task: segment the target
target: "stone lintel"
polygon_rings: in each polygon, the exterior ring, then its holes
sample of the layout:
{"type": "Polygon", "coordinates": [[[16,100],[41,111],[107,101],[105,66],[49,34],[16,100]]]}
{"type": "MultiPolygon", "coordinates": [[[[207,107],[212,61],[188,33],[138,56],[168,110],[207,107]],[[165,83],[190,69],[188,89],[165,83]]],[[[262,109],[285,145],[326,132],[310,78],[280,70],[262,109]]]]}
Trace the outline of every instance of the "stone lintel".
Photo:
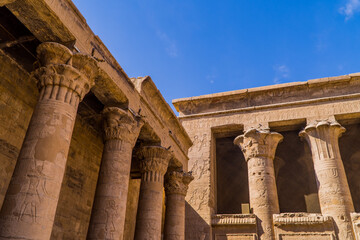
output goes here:
{"type": "Polygon", "coordinates": [[[312,213],[282,213],[280,214],[273,214],[273,222],[275,226],[294,225],[312,225],[329,223],[333,224],[333,218],[330,216],[323,216],[322,214],[312,213]]]}
{"type": "Polygon", "coordinates": [[[220,226],[243,225],[256,225],[256,215],[254,214],[217,214],[212,216],[211,221],[212,226],[220,226]]]}
{"type": "Polygon", "coordinates": [[[247,110],[261,108],[280,107],[284,105],[306,104],[310,101],[323,101],[323,98],[329,98],[355,95],[359,92],[360,86],[360,73],[356,73],[347,75],[323,78],[301,82],[287,83],[262,87],[225,92],[187,98],[177,99],[173,100],[173,104],[178,112],[180,112],[180,117],[213,115],[233,111],[247,110]],[[338,91],[333,90],[341,85],[338,91]]]}

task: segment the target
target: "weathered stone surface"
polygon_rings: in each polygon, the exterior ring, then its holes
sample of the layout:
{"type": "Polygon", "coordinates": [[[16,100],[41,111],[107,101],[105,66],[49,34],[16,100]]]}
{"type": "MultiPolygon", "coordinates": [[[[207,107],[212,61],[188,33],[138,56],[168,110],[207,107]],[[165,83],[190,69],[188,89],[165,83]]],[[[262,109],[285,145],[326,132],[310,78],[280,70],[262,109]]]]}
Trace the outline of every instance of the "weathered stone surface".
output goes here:
{"type": "Polygon", "coordinates": [[[170,171],[165,176],[165,182],[166,204],[165,220],[164,233],[164,240],[185,240],[185,198],[187,191],[189,183],[194,179],[191,175],[191,173],[187,173],[175,171],[170,171]]]}
{"type": "MultiPolygon", "coordinates": [[[[85,20],[72,2],[67,0],[35,0],[13,1],[7,0],[0,3],[13,19],[21,29],[10,29],[19,35],[28,34],[32,42],[23,49],[27,53],[23,55],[9,47],[4,51],[0,50],[0,121],[0,162],[2,166],[0,173],[0,207],[6,194],[6,200],[1,215],[3,220],[0,227],[7,237],[34,239],[86,239],[96,188],[99,172],[100,159],[103,149],[100,133],[99,115],[104,105],[120,107],[135,118],[145,118],[146,129],[141,133],[137,133],[139,146],[145,142],[160,143],[170,149],[174,157],[170,163],[171,167],[187,170],[187,151],[192,142],[177,118],[158,90],[150,77],[130,79],[98,37],[94,35],[85,20]],[[38,139],[42,146],[32,151],[28,150],[38,139]],[[50,140],[44,136],[48,132],[46,127],[50,127],[50,140]],[[54,42],[40,45],[35,53],[36,46],[42,42],[54,42]],[[17,211],[16,216],[12,216],[12,207],[17,211]],[[54,154],[60,158],[45,157],[54,154]],[[25,68],[21,59],[28,63],[25,68]],[[32,65],[35,70],[30,74],[26,71],[32,71],[32,65]],[[91,93],[86,94],[94,84],[91,93]],[[32,121],[28,124],[34,110],[32,121]],[[17,196],[19,191],[23,198],[17,196]],[[38,62],[34,63],[37,54],[38,62]],[[27,135],[22,146],[26,131],[27,135]],[[41,93],[36,88],[36,82],[41,93]],[[12,182],[8,188],[11,177],[12,182]]],[[[129,128],[116,131],[109,135],[108,142],[115,142],[118,136],[124,137],[124,131],[133,135],[138,129],[129,128]]],[[[128,165],[121,166],[120,171],[129,172],[132,148],[136,140],[122,139],[126,142],[132,142],[124,153],[128,158],[128,165]]],[[[125,215],[126,196],[128,195],[126,184],[119,184],[123,193],[121,212],[125,215]]],[[[130,199],[135,199],[138,191],[129,191],[130,199]]],[[[168,163],[160,167],[162,176],[168,163]]],[[[131,203],[133,210],[136,214],[137,203],[131,203]]],[[[133,171],[136,176],[138,169],[135,162],[133,171]]],[[[151,172],[154,165],[148,164],[147,169],[151,172]]],[[[122,176],[129,180],[129,174],[122,176]]],[[[107,178],[113,180],[108,174],[107,178]]]]}
{"type": "Polygon", "coordinates": [[[159,146],[147,146],[141,148],[138,153],[140,161],[141,183],[137,218],[136,223],[135,238],[136,240],[151,239],[161,239],[161,234],[162,207],[163,205],[163,186],[164,178],[170,159],[172,156],[168,150],[159,146]]]}
{"type": "MultiPolygon", "coordinates": [[[[309,211],[296,221],[294,216],[286,220],[298,222],[299,224],[287,224],[275,226],[272,222],[272,214],[280,212],[278,204],[270,204],[276,206],[274,213],[269,204],[261,203],[260,207],[269,212],[267,216],[269,229],[274,229],[274,235],[268,239],[334,239],[340,234],[340,239],[352,239],[350,213],[354,210],[348,185],[346,181],[346,174],[351,173],[348,177],[351,191],[357,199],[357,177],[355,173],[358,167],[354,160],[358,157],[355,137],[351,136],[339,146],[332,138],[317,136],[313,137],[321,148],[318,152],[322,158],[336,162],[335,179],[342,179],[338,184],[329,179],[323,181],[321,174],[317,171],[316,158],[312,156],[309,147],[300,142],[296,134],[310,122],[320,119],[335,119],[344,124],[352,124],[351,129],[357,129],[360,116],[360,103],[358,91],[360,87],[359,74],[312,80],[305,82],[284,84],[201,96],[172,101],[180,113],[180,120],[195,144],[189,149],[189,170],[193,171],[195,179],[189,186],[187,200],[186,239],[216,239],[216,237],[228,234],[227,239],[233,234],[252,233],[253,229],[231,223],[236,220],[230,218],[228,223],[211,225],[209,219],[215,216],[222,216],[226,219],[226,214],[220,214],[217,194],[226,192],[226,186],[216,184],[219,179],[227,178],[226,174],[216,176],[218,160],[225,161],[216,150],[229,149],[225,147],[218,148],[217,140],[234,135],[241,130],[245,135],[250,128],[270,129],[286,136],[287,143],[282,148],[279,156],[274,147],[261,141],[264,146],[253,140],[244,144],[245,158],[249,159],[259,157],[260,163],[270,156],[275,157],[275,165],[265,177],[271,178],[273,187],[270,191],[265,185],[253,185],[250,172],[249,179],[250,200],[253,188],[257,195],[254,200],[261,202],[261,196],[278,194],[276,185],[281,184],[280,197],[288,214],[297,216],[299,210],[309,211]],[[327,189],[331,192],[336,192],[342,196],[332,198],[328,193],[322,196],[321,189],[327,189]],[[325,206],[333,206],[334,210],[331,214],[330,207],[325,207],[323,201],[329,202],[325,206]],[[343,154],[345,159],[346,173],[341,160],[343,154]],[[301,206],[295,207],[298,203],[292,199],[301,200],[301,206]],[[313,219],[330,219],[324,223],[313,219]],[[321,212],[317,215],[311,217],[306,214],[321,212]],[[294,174],[283,174],[290,169],[294,174]],[[291,191],[300,193],[291,197],[291,191]],[[316,187],[316,179],[321,183],[316,187]],[[290,186],[300,187],[300,191],[290,186]],[[331,156],[325,157],[331,151],[331,156]]],[[[251,202],[250,208],[259,220],[262,215],[256,211],[256,207],[251,202]]],[[[265,222],[261,220],[256,227],[259,234],[265,222]]],[[[231,173],[227,180],[236,179],[230,175],[236,174],[236,169],[231,169],[231,173]]],[[[240,201],[238,208],[233,207],[228,209],[240,209],[240,201]]],[[[231,214],[239,214],[239,211],[231,214]]]]}
{"type": "Polygon", "coordinates": [[[66,47],[56,43],[43,43],[38,48],[38,57],[47,61],[42,61],[42,66],[33,72],[33,76],[38,82],[40,93],[39,99],[35,109],[22,146],[13,176],[0,213],[0,236],[6,238],[18,238],[37,239],[50,238],[63,177],[78,105],[85,93],[89,91],[94,82],[93,76],[86,78],[75,68],[68,64],[72,55],[66,47]],[[48,56],[46,51],[47,47],[52,49],[48,56]],[[64,57],[64,52],[69,52],[68,56],[64,57]]]}
{"type": "Polygon", "coordinates": [[[353,239],[352,229],[351,225],[350,212],[354,212],[354,208],[342,160],[338,143],[338,139],[345,130],[340,124],[335,121],[323,120],[322,121],[310,122],[300,134],[300,136],[304,137],[310,145],[312,152],[314,164],[314,168],[316,172],[318,182],[319,194],[319,198],[321,210],[324,215],[332,216],[336,224],[336,233],[340,239],[353,239]]]}
{"type": "Polygon", "coordinates": [[[268,129],[259,129],[251,128],[242,135],[235,138],[234,143],[235,145],[239,145],[244,155],[247,162],[248,170],[249,183],[250,205],[254,213],[258,218],[258,235],[260,239],[272,240],[274,237],[272,218],[273,214],[279,213],[279,206],[276,186],[274,166],[273,162],[275,155],[277,145],[283,138],[281,134],[269,131],[268,129]]]}
{"type": "Polygon", "coordinates": [[[104,108],[103,114],[104,116],[104,123],[105,141],[103,155],[92,214],[88,235],[88,239],[123,239],[124,232],[127,197],[130,174],[132,151],[143,123],[140,119],[135,119],[131,113],[115,107],[104,108]]]}

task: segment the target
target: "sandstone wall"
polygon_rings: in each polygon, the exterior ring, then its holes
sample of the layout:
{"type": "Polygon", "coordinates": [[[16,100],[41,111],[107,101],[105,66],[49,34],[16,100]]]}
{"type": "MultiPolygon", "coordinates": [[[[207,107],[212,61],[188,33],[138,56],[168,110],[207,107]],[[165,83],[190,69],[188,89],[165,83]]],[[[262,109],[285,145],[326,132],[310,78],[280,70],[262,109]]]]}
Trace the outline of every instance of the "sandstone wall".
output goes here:
{"type": "Polygon", "coordinates": [[[77,116],[72,139],[64,178],[61,190],[51,239],[86,239],[96,187],[103,148],[103,143],[101,134],[90,127],[86,123],[81,117],[77,116]]]}
{"type": "Polygon", "coordinates": [[[1,207],[15,166],[15,165],[32,113],[37,100],[38,94],[35,83],[30,81],[28,73],[16,64],[12,59],[8,57],[0,50],[0,167],[0,209],[1,207]]]}

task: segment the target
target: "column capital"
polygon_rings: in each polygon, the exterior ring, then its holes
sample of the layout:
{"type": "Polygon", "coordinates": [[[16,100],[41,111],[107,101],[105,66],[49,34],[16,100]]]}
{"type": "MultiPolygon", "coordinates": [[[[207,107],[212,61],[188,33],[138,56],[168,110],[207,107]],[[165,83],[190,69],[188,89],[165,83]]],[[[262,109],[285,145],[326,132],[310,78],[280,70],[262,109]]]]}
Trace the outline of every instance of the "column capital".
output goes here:
{"type": "Polygon", "coordinates": [[[272,132],[268,129],[250,128],[249,130],[245,131],[245,133],[235,138],[234,143],[240,147],[245,157],[246,161],[252,158],[257,157],[264,157],[273,159],[275,155],[276,148],[278,143],[282,141],[283,137],[280,133],[272,132]]]}
{"type": "Polygon", "coordinates": [[[142,173],[149,172],[160,172],[162,176],[166,173],[168,165],[169,162],[172,157],[172,153],[170,151],[163,147],[159,146],[143,146],[137,153],[138,158],[139,156],[140,162],[140,170],[142,173]]]}
{"type": "Polygon", "coordinates": [[[130,143],[134,145],[139,134],[140,130],[144,123],[141,119],[137,119],[128,111],[115,107],[106,107],[102,112],[104,119],[104,124],[105,140],[116,139],[125,141],[130,143]]]}
{"type": "Polygon", "coordinates": [[[165,186],[165,191],[167,195],[174,194],[186,195],[188,188],[189,183],[194,179],[191,172],[186,172],[172,171],[165,174],[165,181],[164,188],[165,186]]]}
{"type": "Polygon", "coordinates": [[[80,53],[72,53],[70,49],[58,43],[50,42],[46,42],[39,45],[37,49],[37,56],[39,60],[40,67],[34,71],[31,76],[35,79],[41,92],[40,99],[47,98],[64,101],[70,103],[73,93],[77,95],[81,101],[95,83],[95,79],[99,72],[99,68],[95,59],[88,55],[80,53]]]}
{"type": "Polygon", "coordinates": [[[336,120],[316,120],[318,121],[313,121],[311,122],[299,133],[300,137],[307,138],[310,136],[321,138],[327,136],[329,136],[337,138],[341,137],[342,133],[343,133],[347,130],[339,124],[336,120]],[[326,131],[322,131],[326,129],[328,130],[326,131]]]}

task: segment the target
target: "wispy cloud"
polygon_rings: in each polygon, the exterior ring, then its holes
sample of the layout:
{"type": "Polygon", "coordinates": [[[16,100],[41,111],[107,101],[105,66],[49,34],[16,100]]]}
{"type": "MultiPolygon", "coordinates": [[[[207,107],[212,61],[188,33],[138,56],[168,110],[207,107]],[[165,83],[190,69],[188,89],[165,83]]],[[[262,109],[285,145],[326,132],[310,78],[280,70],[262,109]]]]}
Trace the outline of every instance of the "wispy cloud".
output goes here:
{"type": "Polygon", "coordinates": [[[158,30],[156,33],[160,40],[164,43],[165,47],[165,50],[170,57],[177,57],[178,55],[178,51],[177,46],[174,40],[170,39],[170,37],[165,33],[158,30]]]}
{"type": "Polygon", "coordinates": [[[216,75],[214,74],[210,74],[206,76],[206,78],[212,85],[215,81],[216,75]]]}
{"type": "Polygon", "coordinates": [[[273,81],[276,85],[277,84],[281,83],[281,81],[289,77],[290,73],[290,71],[287,65],[283,64],[277,64],[279,65],[275,65],[273,68],[275,72],[275,77],[274,75],[273,81]]]}
{"type": "Polygon", "coordinates": [[[347,2],[344,6],[339,9],[339,12],[344,15],[345,15],[345,19],[346,21],[353,17],[354,14],[360,11],[360,0],[347,0],[347,2]]]}

